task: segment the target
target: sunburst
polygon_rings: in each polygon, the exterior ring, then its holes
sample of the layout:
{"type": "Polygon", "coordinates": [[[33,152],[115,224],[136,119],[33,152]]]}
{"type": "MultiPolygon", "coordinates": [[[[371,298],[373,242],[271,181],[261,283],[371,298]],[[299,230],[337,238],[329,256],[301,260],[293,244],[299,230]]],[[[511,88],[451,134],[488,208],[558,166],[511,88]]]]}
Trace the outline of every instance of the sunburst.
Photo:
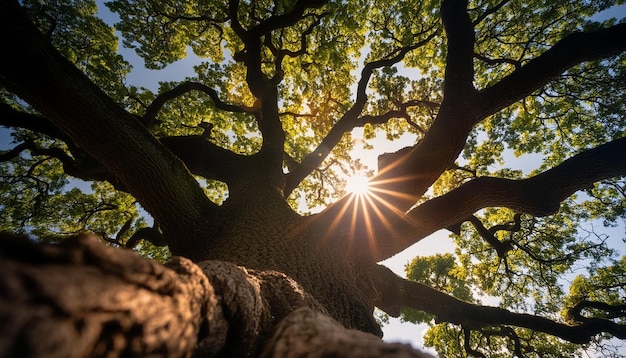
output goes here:
{"type": "Polygon", "coordinates": [[[346,188],[347,192],[352,194],[361,196],[369,193],[370,190],[369,183],[370,185],[369,178],[364,175],[360,174],[355,174],[357,175],[352,176],[347,179],[347,183],[346,188]]]}

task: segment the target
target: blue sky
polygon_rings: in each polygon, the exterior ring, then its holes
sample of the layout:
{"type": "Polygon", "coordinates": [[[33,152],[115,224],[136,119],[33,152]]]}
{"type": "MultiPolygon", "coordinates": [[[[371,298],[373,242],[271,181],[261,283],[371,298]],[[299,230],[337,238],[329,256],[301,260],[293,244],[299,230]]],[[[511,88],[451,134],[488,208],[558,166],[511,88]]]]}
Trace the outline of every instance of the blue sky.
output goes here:
{"type": "MultiPolygon", "coordinates": [[[[188,76],[193,76],[193,66],[199,64],[201,60],[190,52],[187,58],[176,62],[161,70],[148,70],[143,65],[143,61],[133,50],[120,46],[119,52],[133,65],[133,69],[127,78],[126,84],[145,87],[154,91],[158,90],[158,82],[163,81],[179,81],[188,76]]],[[[397,273],[402,275],[404,265],[411,259],[417,255],[431,255],[437,253],[453,251],[453,246],[446,231],[440,231],[423,240],[385,263],[397,273]]],[[[385,335],[387,340],[400,341],[411,343],[417,347],[421,346],[421,335],[425,329],[424,325],[401,324],[398,320],[392,320],[390,324],[385,327],[385,335]]],[[[622,18],[626,16],[626,6],[615,7],[600,14],[597,18],[606,18],[611,17],[622,18]]],[[[103,1],[97,1],[102,19],[113,25],[119,17],[112,13],[103,5],[103,1]]],[[[7,129],[0,128],[0,150],[5,150],[11,147],[7,129]]],[[[519,160],[518,165],[532,167],[534,160],[526,158],[526,161],[519,160]]],[[[621,233],[623,238],[623,227],[621,233]]]]}

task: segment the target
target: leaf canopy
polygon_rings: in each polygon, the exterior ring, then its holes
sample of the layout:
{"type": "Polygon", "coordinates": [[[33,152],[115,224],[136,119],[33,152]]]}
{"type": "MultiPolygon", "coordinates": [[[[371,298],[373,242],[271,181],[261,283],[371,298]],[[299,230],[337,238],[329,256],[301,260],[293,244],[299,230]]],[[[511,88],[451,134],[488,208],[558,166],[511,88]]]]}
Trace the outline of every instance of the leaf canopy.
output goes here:
{"type": "MultiPolygon", "coordinates": [[[[302,213],[318,211],[345,196],[346,176],[362,166],[352,129],[363,127],[362,147],[376,149],[363,156],[374,156],[406,145],[420,144],[439,115],[444,100],[463,102],[447,90],[457,79],[447,74],[453,72],[453,45],[447,40],[440,1],[410,0],[392,3],[378,0],[322,1],[288,0],[234,1],[107,1],[106,6],[120,17],[113,27],[98,17],[98,4],[85,0],[22,1],[23,7],[56,49],[165,144],[169,138],[201,136],[211,142],[212,150],[233,152],[232,158],[249,157],[261,152],[269,137],[257,78],[276,86],[276,108],[284,136],[283,172],[287,175],[287,202],[302,213]],[[178,82],[161,82],[158,90],[124,82],[132,66],[118,54],[118,34],[124,46],[135,49],[148,68],[160,69],[187,56],[189,49],[203,60],[193,75],[178,82]],[[382,137],[390,141],[383,145],[373,145],[382,137]]],[[[407,279],[423,283],[468,302],[479,302],[481,297],[497,296],[501,307],[566,321],[568,308],[584,300],[624,305],[626,278],[623,245],[626,194],[623,175],[597,181],[577,194],[561,201],[556,214],[540,217],[497,206],[485,208],[464,221],[454,238],[456,253],[416,258],[406,267],[407,279]],[[610,239],[600,226],[617,227],[610,239]]],[[[460,156],[420,196],[420,204],[452,192],[479,177],[522,180],[551,169],[575,155],[626,136],[626,56],[623,51],[611,56],[602,56],[570,65],[563,71],[548,75],[539,87],[482,117],[470,128],[460,156]],[[517,158],[540,158],[529,170],[519,169],[517,158]]],[[[12,230],[54,240],[59,236],[92,230],[120,247],[153,222],[134,197],[96,161],[46,124],[36,111],[11,92],[2,89],[3,111],[17,110],[31,117],[34,125],[17,125],[0,155],[0,230],[12,230]]],[[[573,33],[600,30],[624,21],[593,16],[624,1],[486,1],[469,1],[466,12],[473,29],[471,85],[484,94],[534,62],[573,33]]],[[[476,355],[509,356],[511,352],[540,356],[582,355],[581,347],[529,329],[498,326],[475,329],[434,323],[425,336],[425,343],[446,356],[476,355]]],[[[229,189],[221,175],[198,173],[186,162],[212,202],[222,204],[229,196],[229,189]]],[[[431,322],[433,315],[414,310],[404,310],[402,319],[414,322],[431,322]]],[[[136,247],[149,256],[164,260],[170,253],[147,243],[136,247]]],[[[611,315],[596,308],[584,307],[583,313],[611,315]]],[[[624,314],[609,318],[624,325],[624,314]]],[[[364,167],[368,172],[384,168],[364,167]]]]}

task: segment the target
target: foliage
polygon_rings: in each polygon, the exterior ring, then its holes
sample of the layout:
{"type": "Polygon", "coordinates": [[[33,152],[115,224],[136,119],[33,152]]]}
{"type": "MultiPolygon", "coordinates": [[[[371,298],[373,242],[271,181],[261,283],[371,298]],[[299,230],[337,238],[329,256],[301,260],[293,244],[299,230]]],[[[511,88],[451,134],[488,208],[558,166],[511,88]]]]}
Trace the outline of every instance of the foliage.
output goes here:
{"type": "MultiPolygon", "coordinates": [[[[449,254],[438,254],[428,257],[417,257],[405,266],[405,271],[407,279],[429,285],[438,290],[446,292],[458,298],[468,302],[475,301],[473,297],[469,283],[466,279],[463,270],[456,264],[454,256],[449,254]]],[[[402,320],[415,323],[430,323],[434,318],[432,315],[409,308],[405,308],[402,313],[402,320]]]]}
{"type": "MultiPolygon", "coordinates": [[[[134,115],[158,139],[201,136],[216,147],[248,157],[259,153],[268,139],[262,135],[263,105],[251,85],[251,52],[258,51],[258,71],[277,87],[276,107],[285,138],[283,172],[291,174],[300,163],[316,164],[288,193],[287,202],[300,213],[316,212],[344,197],[347,178],[356,172],[375,172],[353,156],[357,148],[351,129],[363,127],[363,147],[371,147],[379,135],[394,143],[411,138],[419,144],[438,117],[445,96],[448,47],[439,1],[410,0],[391,3],[379,0],[312,2],[297,18],[264,34],[256,49],[243,40],[234,23],[233,14],[227,1],[111,0],[105,5],[120,17],[114,28],[98,17],[98,5],[88,0],[21,1],[33,21],[60,52],[126,111],[134,115]],[[192,76],[177,82],[161,82],[158,90],[124,82],[132,66],[118,54],[118,34],[124,46],[134,49],[148,68],[161,69],[186,56],[189,50],[203,59],[192,76]],[[176,91],[193,82],[201,90],[176,91]]],[[[558,212],[548,216],[532,215],[497,206],[484,208],[451,229],[457,252],[416,258],[406,267],[407,279],[425,284],[469,303],[496,298],[500,307],[568,322],[568,310],[584,299],[624,305],[626,258],[609,235],[623,235],[626,195],[624,176],[600,180],[560,202],[558,212]]],[[[418,203],[450,193],[477,178],[489,177],[522,180],[543,172],[584,151],[626,135],[626,79],[626,54],[580,62],[552,76],[534,92],[475,123],[455,164],[440,173],[418,203]],[[540,158],[530,169],[517,167],[523,157],[540,158]]],[[[0,231],[9,230],[50,240],[85,231],[97,232],[108,242],[122,247],[139,230],[158,227],[124,186],[101,173],[99,164],[77,146],[47,131],[28,127],[10,129],[11,140],[0,149],[0,231]],[[85,164],[73,172],[72,161],[85,164]]],[[[471,0],[466,10],[474,29],[473,84],[479,91],[495,84],[536,59],[573,32],[605,28],[624,20],[593,18],[595,14],[624,1],[548,1],[541,4],[518,0],[471,0]]],[[[582,355],[584,347],[529,329],[505,326],[463,327],[436,322],[433,314],[404,307],[402,320],[431,324],[424,341],[444,356],[488,355],[495,358],[517,355],[554,357],[582,355]]],[[[268,21],[289,13],[303,0],[235,1],[238,26],[252,31],[268,25],[268,21]]],[[[210,201],[221,206],[229,197],[228,185],[218,179],[196,175],[210,201]]],[[[38,116],[38,112],[4,88],[0,97],[10,109],[38,116]]],[[[170,251],[144,241],[134,248],[145,255],[164,262],[170,251]]],[[[589,308],[583,312],[625,324],[623,316],[614,317],[601,310],[589,308]]],[[[600,350],[606,341],[598,337],[591,348],[600,350]]],[[[387,148],[375,148],[378,155],[387,148]]]]}
{"type": "Polygon", "coordinates": [[[23,1],[24,5],[38,24],[41,30],[49,36],[53,44],[60,50],[62,54],[75,64],[91,78],[94,82],[115,99],[120,100],[127,94],[123,81],[125,76],[131,69],[130,64],[123,59],[121,55],[117,54],[117,38],[112,28],[97,16],[97,6],[95,2],[88,0],[53,0],[51,1],[23,1]]]}

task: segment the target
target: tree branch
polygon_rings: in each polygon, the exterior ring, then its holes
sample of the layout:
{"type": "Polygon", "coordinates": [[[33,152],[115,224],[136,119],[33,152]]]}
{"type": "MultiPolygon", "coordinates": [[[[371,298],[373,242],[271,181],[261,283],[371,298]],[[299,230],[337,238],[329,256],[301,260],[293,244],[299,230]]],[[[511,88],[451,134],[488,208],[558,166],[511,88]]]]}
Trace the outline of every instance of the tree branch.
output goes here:
{"type": "Polygon", "coordinates": [[[495,233],[502,230],[511,231],[519,231],[521,222],[521,216],[518,212],[514,217],[515,223],[514,225],[497,225],[487,229],[483,224],[476,216],[472,215],[469,218],[470,223],[473,225],[479,235],[491,246],[496,250],[498,257],[504,258],[508,251],[510,251],[513,247],[511,243],[506,241],[502,242],[495,237],[495,233]]]}
{"type": "MultiPolygon", "coordinates": [[[[58,53],[39,32],[15,1],[2,1],[0,7],[0,31],[6,36],[5,47],[13,55],[0,57],[0,83],[26,101],[41,113],[68,136],[73,142],[99,161],[121,180],[147,211],[161,224],[167,237],[193,239],[194,228],[215,206],[208,200],[203,191],[181,162],[165,148],[131,115],[118,106],[112,99],[107,96],[82,73],[58,53]]],[[[169,245],[175,252],[176,246],[169,245]]]]}
{"type": "Polygon", "coordinates": [[[382,201],[374,184],[371,203],[358,210],[369,210],[371,216],[367,220],[362,216],[352,220],[367,222],[371,227],[356,231],[355,236],[375,240],[374,244],[365,242],[361,245],[355,247],[357,256],[374,254],[373,261],[380,261],[392,256],[439,229],[448,227],[464,220],[478,210],[488,207],[507,207],[517,212],[540,216],[547,216],[557,211],[562,201],[577,191],[588,187],[598,181],[608,178],[626,175],[626,158],[615,153],[626,153],[626,137],[624,137],[575,155],[554,168],[527,179],[517,180],[488,177],[477,178],[444,195],[430,200],[404,214],[395,210],[379,217],[381,210],[387,204],[382,201]],[[374,210],[374,203],[380,208],[374,210]]]}
{"type": "MultiPolygon", "coordinates": [[[[513,328],[506,326],[499,326],[498,330],[492,329],[481,329],[477,331],[480,334],[485,337],[487,337],[488,341],[490,337],[495,336],[506,338],[510,338],[514,343],[514,347],[513,351],[516,358],[526,358],[522,351],[521,342],[519,337],[513,328]]],[[[467,329],[463,329],[464,331],[471,332],[472,330],[467,329]]],[[[468,345],[469,340],[465,340],[465,345],[468,345]]],[[[479,354],[483,353],[478,352],[479,354]]],[[[469,333],[468,334],[469,339],[469,333]]]]}
{"type": "Polygon", "coordinates": [[[34,156],[43,156],[56,159],[62,163],[64,173],[70,176],[87,181],[99,180],[108,182],[118,190],[125,191],[124,185],[110,172],[94,159],[85,153],[80,153],[80,150],[76,149],[79,153],[75,159],[68,154],[63,149],[55,147],[45,148],[40,147],[30,140],[27,140],[8,151],[0,155],[0,162],[5,161],[9,161],[20,155],[22,151],[28,150],[34,156]]]}
{"type": "MultiPolygon", "coordinates": [[[[243,60],[247,68],[247,74],[246,79],[249,87],[253,95],[258,98],[263,99],[265,91],[269,90],[268,86],[276,87],[277,82],[269,80],[262,70],[262,36],[268,36],[274,30],[287,27],[294,25],[303,18],[301,17],[307,9],[318,8],[327,3],[327,0],[298,0],[293,6],[291,10],[283,14],[271,16],[268,19],[262,20],[256,25],[246,31],[238,19],[239,0],[230,0],[228,10],[231,26],[239,38],[243,41],[245,48],[234,55],[235,60],[243,60]]],[[[280,66],[277,66],[276,71],[280,72],[280,66]]],[[[282,76],[277,76],[275,80],[279,80],[282,76]]]]}
{"type": "Polygon", "coordinates": [[[208,179],[213,179],[228,183],[242,175],[240,171],[243,165],[246,160],[245,156],[239,155],[216,145],[201,136],[172,136],[160,138],[159,141],[185,163],[190,172],[208,179]]]}
{"type": "Polygon", "coordinates": [[[359,117],[367,101],[366,89],[370,79],[374,71],[379,68],[391,66],[401,61],[409,52],[427,44],[437,33],[432,32],[427,38],[412,45],[397,49],[387,58],[367,63],[364,67],[361,73],[361,77],[357,85],[357,90],[355,102],[334,125],[326,136],[314,151],[305,156],[300,165],[286,175],[286,196],[297,187],[301,181],[322,163],[341,139],[344,134],[350,131],[355,127],[362,126],[368,123],[384,123],[392,118],[400,117],[407,118],[408,116],[404,110],[406,107],[413,106],[420,104],[433,105],[437,105],[429,102],[410,101],[404,104],[402,111],[391,111],[380,116],[374,116],[368,115],[359,117]]]}
{"type": "Polygon", "coordinates": [[[471,332],[472,330],[464,328],[462,329],[463,333],[463,337],[464,347],[465,350],[469,355],[481,358],[486,358],[486,356],[481,352],[476,350],[471,347],[471,332]]]}
{"type": "Polygon", "coordinates": [[[501,0],[501,1],[492,7],[488,9],[475,19],[472,23],[475,26],[490,15],[496,12],[510,1],[511,0],[501,0]]]}
{"type": "Polygon", "coordinates": [[[626,304],[621,304],[613,305],[603,302],[585,300],[581,300],[568,310],[566,314],[568,321],[574,323],[582,323],[591,322],[597,320],[605,320],[622,317],[626,317],[626,304]],[[582,311],[589,308],[605,312],[605,317],[603,319],[599,318],[591,318],[583,316],[582,311]]]}
{"type": "Polygon", "coordinates": [[[273,16],[261,22],[253,27],[248,31],[251,35],[260,37],[274,30],[295,25],[299,21],[301,20],[302,16],[307,9],[319,8],[326,4],[329,0],[298,0],[290,11],[280,15],[273,16]]]}
{"type": "Polygon", "coordinates": [[[488,65],[507,64],[511,65],[518,69],[522,66],[520,61],[506,58],[499,58],[495,59],[489,58],[481,54],[476,53],[475,52],[474,57],[488,64],[488,65]]]}
{"type": "Polygon", "coordinates": [[[199,91],[208,95],[213,101],[216,108],[226,111],[236,113],[257,113],[258,109],[240,105],[234,105],[223,102],[219,97],[219,94],[213,89],[199,82],[183,82],[170,90],[160,93],[148,107],[143,117],[144,126],[149,127],[153,124],[158,113],[167,101],[174,99],[187,93],[193,91],[199,91]]]}
{"type": "Polygon", "coordinates": [[[626,22],[617,25],[587,33],[577,32],[564,38],[542,54],[524,65],[492,86],[484,89],[480,92],[481,107],[485,117],[494,113],[529,95],[543,86],[571,67],[579,63],[617,55],[626,51],[626,22]]]}
{"type": "Polygon", "coordinates": [[[269,80],[273,83],[280,83],[284,76],[284,72],[282,68],[282,63],[285,57],[288,56],[294,58],[306,54],[308,43],[308,37],[316,27],[320,25],[322,18],[329,14],[325,12],[315,17],[315,21],[307,27],[307,29],[302,32],[300,36],[300,47],[298,50],[294,51],[276,48],[272,42],[272,36],[266,36],[264,41],[265,45],[275,56],[274,64],[275,68],[275,76],[269,80]]]}
{"type": "Polygon", "coordinates": [[[1,151],[0,154],[0,162],[4,162],[12,160],[19,156],[23,151],[30,149],[32,142],[22,142],[11,149],[6,151],[1,151]]]}
{"type": "Polygon", "coordinates": [[[473,85],[474,70],[473,65],[474,43],[475,42],[473,25],[467,12],[468,0],[458,1],[445,0],[441,6],[441,15],[447,38],[448,52],[446,58],[446,65],[444,85],[444,99],[455,101],[468,101],[468,96],[475,92],[473,85]]]}
{"type": "Polygon", "coordinates": [[[498,325],[506,325],[526,328],[550,334],[574,343],[583,344],[590,342],[593,337],[602,333],[608,333],[620,339],[626,339],[626,327],[606,320],[599,321],[595,320],[572,326],[554,321],[543,317],[527,314],[511,312],[501,308],[471,304],[457,299],[452,296],[423,284],[403,279],[396,275],[384,266],[376,265],[369,270],[373,278],[373,283],[379,295],[376,305],[391,315],[398,315],[400,307],[407,307],[426,312],[436,316],[436,322],[446,322],[460,325],[466,329],[478,329],[489,326],[498,325]]]}
{"type": "Polygon", "coordinates": [[[334,147],[340,141],[344,134],[349,132],[354,128],[368,123],[377,124],[385,123],[392,118],[405,118],[409,116],[403,111],[391,111],[379,116],[374,116],[368,115],[359,117],[354,105],[350,110],[346,112],[342,118],[338,120],[315,150],[310,153],[298,164],[292,167],[286,177],[286,185],[285,192],[287,196],[299,185],[302,180],[320,165],[328,156],[334,147]]]}
{"type": "Polygon", "coordinates": [[[33,155],[44,155],[52,157],[59,160],[62,164],[66,174],[87,181],[97,180],[102,181],[106,181],[113,185],[117,190],[126,191],[124,184],[119,181],[111,172],[102,166],[99,162],[72,143],[70,138],[53,125],[49,120],[40,115],[16,110],[4,103],[0,103],[0,125],[4,125],[9,127],[25,129],[57,139],[64,141],[68,147],[72,156],[68,155],[66,152],[59,148],[42,148],[38,146],[32,141],[28,141],[19,145],[11,151],[3,155],[1,161],[12,159],[11,155],[19,155],[18,151],[25,150],[30,150],[33,155]]]}
{"type": "Polygon", "coordinates": [[[394,207],[392,211],[403,212],[412,207],[441,174],[445,170],[452,164],[464,147],[467,138],[475,123],[482,118],[475,103],[477,93],[473,86],[473,51],[474,37],[473,28],[466,11],[467,1],[444,1],[442,8],[442,16],[448,37],[448,50],[446,71],[444,85],[444,99],[435,120],[421,140],[415,147],[379,157],[378,174],[373,181],[379,190],[380,199],[389,207],[394,207]]]}
{"type": "Polygon", "coordinates": [[[139,241],[144,240],[148,241],[154,245],[159,247],[168,245],[165,239],[158,228],[151,228],[147,227],[138,230],[129,238],[124,247],[130,249],[134,249],[139,243],[139,241]]]}
{"type": "Polygon", "coordinates": [[[374,335],[356,330],[344,328],[336,321],[327,316],[306,308],[302,308],[293,312],[281,322],[272,338],[268,343],[261,356],[265,358],[274,357],[302,357],[306,356],[372,358],[380,357],[433,358],[430,354],[423,353],[406,344],[384,342],[374,335]]]}
{"type": "Polygon", "coordinates": [[[17,110],[5,103],[0,102],[0,125],[8,127],[27,129],[39,133],[44,134],[50,137],[60,139],[64,141],[68,140],[67,136],[57,128],[46,118],[40,115],[17,110]]]}

